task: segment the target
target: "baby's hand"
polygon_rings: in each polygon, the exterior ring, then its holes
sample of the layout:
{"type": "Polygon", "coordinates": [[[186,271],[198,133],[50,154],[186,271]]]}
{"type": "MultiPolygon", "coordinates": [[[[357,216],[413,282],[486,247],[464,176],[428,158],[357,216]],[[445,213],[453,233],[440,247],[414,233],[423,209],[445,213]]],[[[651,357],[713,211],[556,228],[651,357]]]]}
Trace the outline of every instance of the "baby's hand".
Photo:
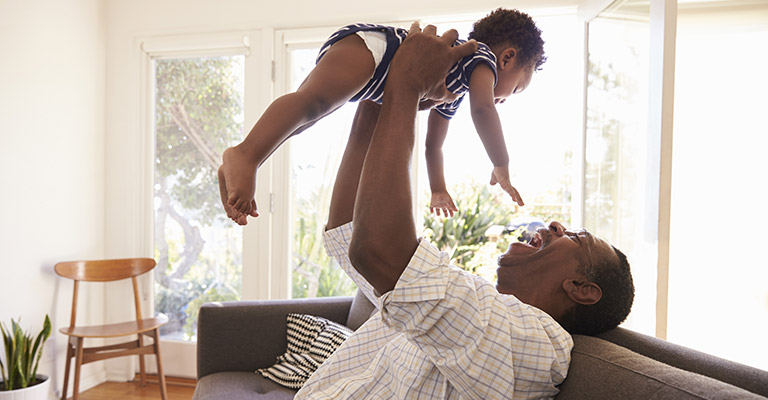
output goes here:
{"type": "Polygon", "coordinates": [[[448,216],[453,217],[454,213],[458,210],[453,201],[450,195],[446,192],[438,192],[432,194],[430,204],[430,211],[436,215],[440,216],[441,209],[443,216],[448,217],[448,216]]]}
{"type": "Polygon", "coordinates": [[[491,178],[490,184],[493,185],[499,184],[503,190],[509,194],[516,203],[520,206],[524,206],[524,202],[518,192],[511,184],[509,176],[509,171],[507,167],[494,167],[491,178]]]}

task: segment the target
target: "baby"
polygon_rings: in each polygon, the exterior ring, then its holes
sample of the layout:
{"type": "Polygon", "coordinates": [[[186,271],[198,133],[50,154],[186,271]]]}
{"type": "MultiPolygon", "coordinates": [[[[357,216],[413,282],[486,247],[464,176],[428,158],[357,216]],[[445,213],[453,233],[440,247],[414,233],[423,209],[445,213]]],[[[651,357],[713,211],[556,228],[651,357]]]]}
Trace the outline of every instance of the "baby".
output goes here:
{"type": "MultiPolygon", "coordinates": [[[[288,138],[303,131],[347,102],[369,100],[380,104],[390,63],[397,49],[407,35],[407,30],[388,26],[368,24],[356,24],[342,28],[331,36],[320,50],[316,66],[296,91],[280,97],[270,105],[240,145],[226,149],[218,172],[221,200],[229,218],[244,226],[248,216],[258,217],[254,196],[256,169],[288,138]]],[[[455,113],[467,92],[469,93],[471,114],[478,134],[492,163],[491,185],[499,184],[520,206],[525,203],[510,182],[508,165],[509,158],[499,117],[495,105],[501,103],[512,94],[522,92],[529,84],[533,74],[545,61],[541,32],[529,16],[519,11],[499,8],[475,23],[468,39],[478,41],[478,50],[453,66],[446,80],[446,86],[456,97],[436,106],[430,111],[426,142],[426,160],[432,194],[429,208],[437,214],[452,215],[457,209],[447,191],[443,174],[442,146],[446,136],[450,119],[455,113]]],[[[424,100],[420,108],[430,108],[435,102],[424,100]]]]}

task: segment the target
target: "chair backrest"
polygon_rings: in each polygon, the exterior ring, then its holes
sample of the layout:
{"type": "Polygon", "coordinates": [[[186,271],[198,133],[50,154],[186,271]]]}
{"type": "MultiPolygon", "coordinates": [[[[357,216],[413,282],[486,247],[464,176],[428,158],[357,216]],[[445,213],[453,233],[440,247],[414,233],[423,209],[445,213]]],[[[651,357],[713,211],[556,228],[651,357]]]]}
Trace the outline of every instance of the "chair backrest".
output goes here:
{"type": "Polygon", "coordinates": [[[63,277],[74,280],[73,298],[71,314],[70,327],[75,327],[79,281],[104,282],[114,281],[131,278],[132,282],[135,308],[137,321],[142,319],[142,315],[140,305],[140,299],[136,277],[153,269],[156,264],[155,260],[150,258],[132,258],[128,259],[96,260],[63,262],[57,263],[54,267],[57,274],[63,277]]]}
{"type": "Polygon", "coordinates": [[[154,268],[156,264],[155,260],[150,258],[131,258],[129,259],[100,260],[61,262],[56,264],[54,268],[57,274],[64,277],[78,281],[98,281],[102,282],[119,280],[134,277],[142,274],[154,268]]]}

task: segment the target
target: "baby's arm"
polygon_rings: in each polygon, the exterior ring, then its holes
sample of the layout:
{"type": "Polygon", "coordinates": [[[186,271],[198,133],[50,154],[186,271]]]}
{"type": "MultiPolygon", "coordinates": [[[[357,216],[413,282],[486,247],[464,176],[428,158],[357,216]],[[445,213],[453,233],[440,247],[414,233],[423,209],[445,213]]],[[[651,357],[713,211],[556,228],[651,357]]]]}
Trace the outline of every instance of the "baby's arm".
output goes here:
{"type": "Polygon", "coordinates": [[[494,100],[494,74],[490,67],[480,64],[474,70],[470,78],[469,93],[471,114],[478,134],[494,167],[491,179],[491,185],[499,184],[520,206],[524,205],[523,201],[516,189],[510,183],[508,170],[509,158],[500,121],[494,100]]]}
{"type": "Polygon", "coordinates": [[[455,211],[458,211],[447,191],[444,176],[444,167],[442,147],[446,137],[449,124],[449,120],[441,116],[435,109],[430,111],[425,147],[425,153],[427,169],[431,192],[430,211],[440,216],[441,209],[444,216],[453,216],[455,211]]]}

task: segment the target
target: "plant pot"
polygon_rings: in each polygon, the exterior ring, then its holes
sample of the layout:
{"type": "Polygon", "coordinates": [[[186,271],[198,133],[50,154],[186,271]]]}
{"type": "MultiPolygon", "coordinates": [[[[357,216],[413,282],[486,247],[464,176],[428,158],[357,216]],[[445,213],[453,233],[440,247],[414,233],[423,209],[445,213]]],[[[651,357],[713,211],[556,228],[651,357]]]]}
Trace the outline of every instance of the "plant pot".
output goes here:
{"type": "Polygon", "coordinates": [[[36,377],[39,383],[22,389],[17,389],[9,391],[0,391],[0,400],[48,400],[50,380],[48,376],[40,374],[36,375],[36,377]]]}

